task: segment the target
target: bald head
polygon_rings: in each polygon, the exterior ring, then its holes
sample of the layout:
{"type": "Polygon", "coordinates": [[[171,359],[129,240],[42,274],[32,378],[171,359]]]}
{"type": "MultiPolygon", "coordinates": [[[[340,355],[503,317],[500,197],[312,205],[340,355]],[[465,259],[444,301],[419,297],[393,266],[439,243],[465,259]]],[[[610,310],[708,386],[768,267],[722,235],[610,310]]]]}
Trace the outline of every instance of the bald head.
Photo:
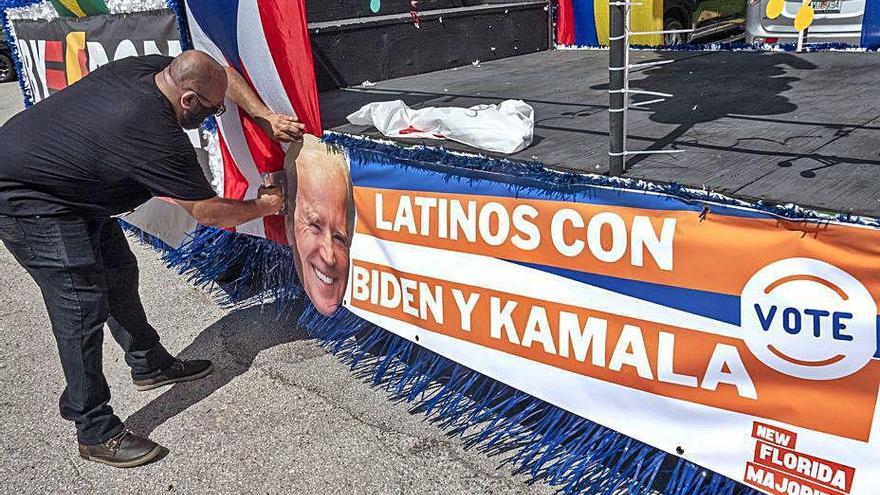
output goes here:
{"type": "Polygon", "coordinates": [[[184,128],[197,128],[209,115],[222,113],[228,83],[225,69],[210,56],[202,51],[190,50],[182,53],[175,58],[172,63],[156,76],[157,85],[173,106],[179,122],[184,128]]]}
{"type": "Polygon", "coordinates": [[[211,93],[222,95],[226,93],[227,79],[224,68],[206,53],[196,50],[189,50],[183,52],[175,58],[168,68],[168,73],[175,85],[182,89],[188,89],[196,91],[206,96],[211,93]]]}

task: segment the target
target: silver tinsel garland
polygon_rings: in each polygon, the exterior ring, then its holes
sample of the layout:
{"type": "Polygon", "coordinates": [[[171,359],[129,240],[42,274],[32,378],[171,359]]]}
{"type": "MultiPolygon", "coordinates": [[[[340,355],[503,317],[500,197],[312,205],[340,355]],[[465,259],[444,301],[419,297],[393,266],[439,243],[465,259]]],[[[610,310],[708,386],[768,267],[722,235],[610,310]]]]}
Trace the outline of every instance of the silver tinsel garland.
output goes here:
{"type": "Polygon", "coordinates": [[[205,150],[208,152],[208,167],[210,174],[210,181],[213,188],[217,193],[222,195],[224,188],[223,177],[224,169],[218,136],[216,130],[207,130],[203,129],[202,134],[206,142],[205,150]]]}
{"type": "MultiPolygon", "coordinates": [[[[59,16],[49,1],[43,1],[38,3],[24,7],[20,7],[7,9],[7,15],[9,19],[51,20],[59,16]]],[[[168,8],[167,7],[165,0],[105,0],[106,5],[112,14],[138,12],[168,8]]]]}
{"type": "Polygon", "coordinates": [[[47,0],[42,2],[23,7],[10,8],[6,10],[7,17],[11,19],[46,20],[50,20],[58,17],[57,11],[54,8],[47,0]]]}

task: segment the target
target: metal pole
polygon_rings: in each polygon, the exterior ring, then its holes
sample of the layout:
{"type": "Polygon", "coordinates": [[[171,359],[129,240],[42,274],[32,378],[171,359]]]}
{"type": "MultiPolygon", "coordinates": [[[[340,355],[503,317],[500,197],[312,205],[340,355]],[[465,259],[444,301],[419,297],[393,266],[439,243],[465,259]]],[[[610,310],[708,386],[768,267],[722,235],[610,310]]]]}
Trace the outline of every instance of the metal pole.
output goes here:
{"type": "Polygon", "coordinates": [[[626,52],[625,20],[626,14],[626,0],[609,0],[609,109],[609,175],[618,176],[624,172],[625,155],[624,148],[624,135],[625,115],[627,96],[625,92],[626,52]]]}

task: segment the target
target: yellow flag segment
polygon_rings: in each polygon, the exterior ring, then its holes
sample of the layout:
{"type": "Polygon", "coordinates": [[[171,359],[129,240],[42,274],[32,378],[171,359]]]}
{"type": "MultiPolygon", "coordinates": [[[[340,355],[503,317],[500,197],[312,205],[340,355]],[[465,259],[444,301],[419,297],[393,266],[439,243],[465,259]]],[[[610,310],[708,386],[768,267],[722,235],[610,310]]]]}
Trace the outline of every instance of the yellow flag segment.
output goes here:
{"type": "Polygon", "coordinates": [[[808,28],[812,23],[814,19],[814,9],[811,5],[807,4],[801,6],[796,16],[794,24],[796,30],[802,31],[808,28]]]}
{"type": "Polygon", "coordinates": [[[775,19],[781,15],[783,11],[784,7],[784,0],[769,0],[766,7],[766,14],[767,18],[771,19],[775,19]]]}

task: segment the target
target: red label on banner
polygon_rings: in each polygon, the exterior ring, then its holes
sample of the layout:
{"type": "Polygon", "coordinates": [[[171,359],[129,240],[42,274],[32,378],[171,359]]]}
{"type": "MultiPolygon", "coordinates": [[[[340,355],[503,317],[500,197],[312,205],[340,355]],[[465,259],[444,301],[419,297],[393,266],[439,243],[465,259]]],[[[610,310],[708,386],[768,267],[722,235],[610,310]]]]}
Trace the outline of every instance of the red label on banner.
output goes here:
{"type": "Polygon", "coordinates": [[[846,495],[842,492],[826,488],[818,484],[795,477],[781,471],[749,462],[746,467],[744,482],[749,485],[775,495],[846,495]]]}
{"type": "Polygon", "coordinates": [[[784,429],[759,422],[754,422],[752,433],[752,437],[759,440],[764,440],[773,444],[792,449],[796,448],[797,434],[793,432],[784,429]]]}
{"type": "Polygon", "coordinates": [[[848,493],[851,488],[855,472],[854,468],[807,454],[801,453],[770,444],[759,440],[756,445],[755,454],[755,462],[760,464],[812,482],[825,486],[826,488],[839,490],[848,493]]]}

